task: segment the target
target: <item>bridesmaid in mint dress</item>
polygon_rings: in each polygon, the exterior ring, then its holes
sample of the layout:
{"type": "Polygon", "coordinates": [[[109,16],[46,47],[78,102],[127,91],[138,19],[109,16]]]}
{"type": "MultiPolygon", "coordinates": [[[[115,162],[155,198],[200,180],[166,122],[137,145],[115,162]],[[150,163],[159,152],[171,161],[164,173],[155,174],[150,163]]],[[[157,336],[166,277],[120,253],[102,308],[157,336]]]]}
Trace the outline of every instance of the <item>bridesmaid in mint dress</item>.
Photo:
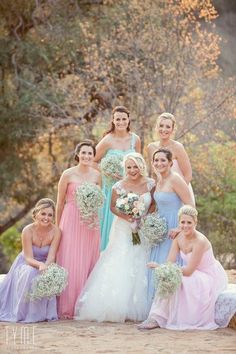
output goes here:
{"type": "MultiPolygon", "coordinates": [[[[178,223],[178,212],[183,203],[193,205],[193,201],[188,186],[181,176],[171,170],[172,164],[172,153],[166,149],[158,149],[154,154],[152,163],[154,171],[157,176],[157,182],[156,189],[153,196],[156,203],[158,214],[166,219],[168,228],[168,236],[166,240],[156,246],[152,247],[149,262],[156,262],[160,264],[164,263],[166,261],[172,242],[172,238],[175,237],[179,230],[177,229],[178,223]]],[[[150,307],[154,297],[155,291],[153,283],[152,270],[148,269],[148,302],[150,307]]]]}
{"type": "MultiPolygon", "coordinates": [[[[111,128],[107,131],[102,139],[96,147],[96,153],[95,162],[100,162],[104,158],[108,156],[119,156],[122,158],[131,152],[140,152],[141,148],[140,138],[134,133],[130,133],[130,121],[129,116],[130,114],[127,108],[123,106],[116,106],[113,110],[112,115],[111,128]]],[[[117,174],[113,176],[113,180],[111,183],[111,178],[107,178],[104,174],[102,177],[102,188],[105,195],[105,201],[103,209],[101,215],[101,250],[105,249],[108,243],[111,226],[114,216],[110,209],[110,205],[112,192],[112,185],[123,177],[117,171],[117,174]]]]}

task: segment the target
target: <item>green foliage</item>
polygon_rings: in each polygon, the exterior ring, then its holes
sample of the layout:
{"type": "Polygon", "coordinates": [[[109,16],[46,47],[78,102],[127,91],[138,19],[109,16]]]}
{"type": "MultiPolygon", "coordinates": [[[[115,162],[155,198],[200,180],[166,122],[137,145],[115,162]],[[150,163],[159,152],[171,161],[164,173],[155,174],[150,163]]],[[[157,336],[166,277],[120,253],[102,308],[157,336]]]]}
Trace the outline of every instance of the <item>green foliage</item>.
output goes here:
{"type": "Polygon", "coordinates": [[[16,226],[10,228],[0,236],[0,243],[2,247],[3,252],[7,258],[8,260],[8,268],[22,249],[21,244],[20,234],[16,226]]]}

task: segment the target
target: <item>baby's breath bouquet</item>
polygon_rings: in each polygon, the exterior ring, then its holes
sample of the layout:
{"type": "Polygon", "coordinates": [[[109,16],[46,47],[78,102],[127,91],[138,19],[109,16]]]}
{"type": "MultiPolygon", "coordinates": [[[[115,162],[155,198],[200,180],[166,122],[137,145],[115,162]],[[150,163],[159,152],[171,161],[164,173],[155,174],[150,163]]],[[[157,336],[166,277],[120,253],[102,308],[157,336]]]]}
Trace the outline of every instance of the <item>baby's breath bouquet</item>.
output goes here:
{"type": "Polygon", "coordinates": [[[123,157],[119,155],[107,155],[109,156],[105,156],[101,161],[100,166],[102,174],[104,175],[106,180],[108,184],[113,184],[116,180],[117,182],[117,176],[118,176],[122,177],[123,173],[123,169],[122,165],[123,157]]]}
{"type": "Polygon", "coordinates": [[[147,215],[142,219],[140,227],[140,231],[144,237],[145,239],[151,247],[160,243],[164,241],[167,237],[167,230],[168,232],[167,226],[166,219],[161,217],[157,214],[156,213],[152,213],[147,215]]]}
{"type": "Polygon", "coordinates": [[[92,183],[88,183],[86,182],[76,189],[76,199],[78,207],[79,208],[82,220],[91,228],[95,228],[98,227],[99,223],[98,216],[100,208],[103,206],[104,198],[104,196],[102,191],[100,187],[92,183]]]}
{"type": "Polygon", "coordinates": [[[157,290],[157,293],[160,298],[166,298],[172,295],[177,291],[181,284],[182,280],[182,272],[180,266],[174,263],[168,262],[157,266],[159,267],[154,269],[153,273],[154,281],[154,285],[157,290]]]}
{"type": "MultiPolygon", "coordinates": [[[[143,198],[136,194],[132,192],[128,192],[122,191],[124,192],[121,192],[119,197],[116,201],[116,208],[121,212],[125,214],[130,216],[135,219],[139,219],[144,213],[145,209],[143,198]]],[[[132,239],[133,245],[140,244],[141,242],[140,238],[137,231],[138,227],[138,223],[139,222],[135,221],[131,223],[132,235],[132,239]]]]}
{"type": "Polygon", "coordinates": [[[33,279],[30,291],[26,296],[26,299],[32,301],[36,301],[46,297],[50,298],[57,295],[60,295],[65,288],[67,284],[68,272],[62,267],[52,262],[47,269],[33,279]]]}

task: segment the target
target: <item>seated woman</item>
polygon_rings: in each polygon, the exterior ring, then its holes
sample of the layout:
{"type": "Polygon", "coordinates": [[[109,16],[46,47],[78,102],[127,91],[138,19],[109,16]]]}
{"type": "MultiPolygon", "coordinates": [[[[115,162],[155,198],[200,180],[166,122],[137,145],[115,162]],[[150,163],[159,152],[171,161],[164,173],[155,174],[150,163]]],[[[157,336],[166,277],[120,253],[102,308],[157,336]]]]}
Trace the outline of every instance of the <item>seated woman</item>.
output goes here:
{"type": "Polygon", "coordinates": [[[18,255],[0,286],[0,321],[19,322],[26,322],[26,323],[57,319],[56,300],[56,296],[50,299],[46,298],[36,301],[30,302],[25,298],[32,285],[32,281],[41,271],[45,270],[50,263],[54,262],[57,250],[60,240],[60,230],[52,223],[55,212],[55,204],[51,199],[45,198],[38,201],[32,213],[34,222],[26,226],[22,232],[22,252],[18,255]]]}
{"type": "MultiPolygon", "coordinates": [[[[227,276],[221,264],[215,259],[211,244],[207,238],[201,233],[195,229],[197,222],[197,210],[190,206],[186,205],[179,209],[179,222],[181,230],[180,234],[174,239],[167,260],[174,263],[179,251],[186,264],[181,268],[183,273],[181,286],[174,294],[167,298],[161,299],[157,292],[154,300],[147,320],[138,326],[139,329],[152,329],[158,327],[177,330],[195,329],[204,330],[212,330],[219,327],[215,322],[215,304],[218,296],[227,286],[227,276]]],[[[147,264],[149,268],[159,267],[157,263],[152,262],[147,264]]]]}

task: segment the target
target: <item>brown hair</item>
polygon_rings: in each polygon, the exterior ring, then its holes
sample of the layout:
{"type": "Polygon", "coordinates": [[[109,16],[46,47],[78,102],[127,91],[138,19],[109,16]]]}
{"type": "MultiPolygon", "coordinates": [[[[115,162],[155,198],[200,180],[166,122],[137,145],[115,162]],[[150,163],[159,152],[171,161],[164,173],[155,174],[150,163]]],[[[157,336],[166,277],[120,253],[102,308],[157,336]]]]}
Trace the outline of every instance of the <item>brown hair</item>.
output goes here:
{"type": "Polygon", "coordinates": [[[79,158],[78,155],[80,151],[83,146],[88,146],[92,148],[94,156],[96,155],[96,149],[93,141],[88,139],[86,140],[85,140],[78,144],[77,145],[74,152],[74,159],[78,162],[79,162],[79,158]]]}
{"type": "MultiPolygon", "coordinates": [[[[111,122],[110,127],[104,134],[103,136],[104,136],[110,133],[115,131],[115,126],[113,122],[114,116],[115,113],[117,112],[126,113],[129,119],[130,114],[129,110],[124,106],[117,106],[113,109],[112,114],[112,118],[111,122]]],[[[128,124],[127,131],[128,133],[130,130],[130,119],[128,124]]]]}
{"type": "Polygon", "coordinates": [[[55,216],[55,205],[54,201],[48,198],[41,198],[36,204],[32,212],[32,217],[35,221],[36,216],[40,210],[51,207],[53,209],[53,213],[55,216]]]}
{"type": "Polygon", "coordinates": [[[169,162],[172,162],[172,158],[173,156],[171,151],[167,149],[163,148],[160,148],[154,152],[152,157],[152,161],[154,161],[155,155],[158,153],[164,153],[169,162]]]}

